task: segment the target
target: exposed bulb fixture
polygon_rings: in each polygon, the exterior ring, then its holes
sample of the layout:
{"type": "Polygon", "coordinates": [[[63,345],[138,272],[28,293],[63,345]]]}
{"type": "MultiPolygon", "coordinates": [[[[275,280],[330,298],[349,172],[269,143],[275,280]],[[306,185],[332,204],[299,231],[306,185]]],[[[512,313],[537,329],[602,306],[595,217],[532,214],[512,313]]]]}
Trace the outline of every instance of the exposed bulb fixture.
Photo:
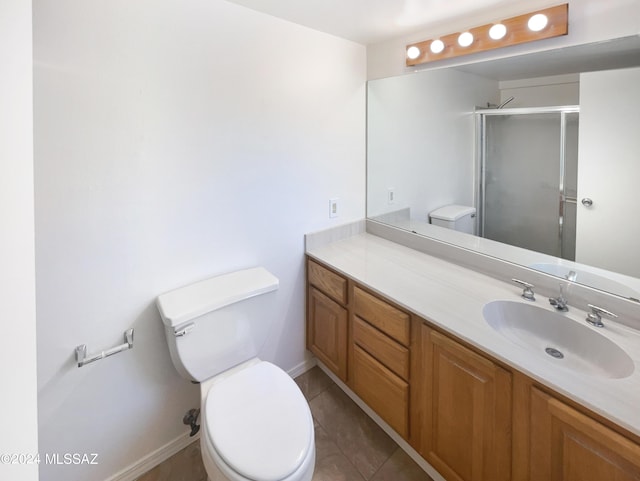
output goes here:
{"type": "Polygon", "coordinates": [[[412,43],[406,46],[406,52],[405,65],[414,66],[424,63],[484,52],[500,48],[557,37],[568,34],[568,23],[569,3],[531,11],[509,18],[497,19],[493,22],[429,39],[412,43]]]}
{"type": "Polygon", "coordinates": [[[421,52],[419,48],[415,46],[412,46],[407,49],[407,58],[414,60],[418,58],[420,56],[421,52]]]}
{"type": "Polygon", "coordinates": [[[507,29],[505,25],[501,23],[497,23],[492,26],[489,31],[489,35],[491,39],[495,40],[499,40],[506,36],[506,32],[507,34],[507,29]]]}
{"type": "Polygon", "coordinates": [[[536,32],[542,31],[546,27],[548,23],[548,17],[543,14],[534,14],[529,20],[527,24],[530,30],[536,32]]]}
{"type": "Polygon", "coordinates": [[[468,31],[467,32],[463,32],[458,38],[458,44],[463,47],[467,47],[471,45],[473,42],[474,38],[472,33],[468,31]]]}
{"type": "Polygon", "coordinates": [[[430,48],[431,52],[435,54],[441,53],[444,50],[445,46],[441,39],[437,39],[432,42],[431,41],[430,48]]]}

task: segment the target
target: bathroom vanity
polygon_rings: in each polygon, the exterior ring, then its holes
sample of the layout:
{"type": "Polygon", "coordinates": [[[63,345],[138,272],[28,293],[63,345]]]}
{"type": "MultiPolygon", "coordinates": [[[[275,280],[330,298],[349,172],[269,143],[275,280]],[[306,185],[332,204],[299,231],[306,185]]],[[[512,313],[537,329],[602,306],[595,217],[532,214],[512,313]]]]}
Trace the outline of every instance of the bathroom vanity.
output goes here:
{"type": "MultiPolygon", "coordinates": [[[[371,410],[447,481],[516,480],[546,481],[551,480],[640,480],[640,332],[624,324],[605,321],[605,329],[592,328],[621,347],[633,361],[632,372],[624,377],[609,377],[606,372],[581,372],[562,365],[561,361],[530,352],[495,331],[482,316],[483,305],[498,299],[522,302],[520,289],[508,280],[501,281],[370,234],[360,233],[343,239],[307,247],[307,347],[336,378],[371,410]]],[[[571,307],[563,322],[582,322],[586,313],[571,307]]],[[[538,295],[535,306],[552,311],[546,297],[538,295]]]]}

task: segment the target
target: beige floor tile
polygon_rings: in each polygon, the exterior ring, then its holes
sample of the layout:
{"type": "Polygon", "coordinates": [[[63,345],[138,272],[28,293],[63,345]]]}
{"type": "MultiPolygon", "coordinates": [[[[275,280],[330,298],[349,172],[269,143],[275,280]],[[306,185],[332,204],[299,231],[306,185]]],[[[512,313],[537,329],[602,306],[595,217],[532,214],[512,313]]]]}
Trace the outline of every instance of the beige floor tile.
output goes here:
{"type": "Polygon", "coordinates": [[[309,401],[335,383],[318,367],[316,366],[294,379],[298,385],[308,401],[309,401]]]}
{"type": "Polygon", "coordinates": [[[343,454],[334,454],[324,458],[320,461],[317,461],[312,481],[364,481],[364,479],[351,463],[347,459],[343,454]]]}
{"type": "Polygon", "coordinates": [[[366,480],[370,479],[393,453],[397,447],[394,441],[378,426],[337,386],[333,385],[310,401],[313,416],[329,435],[346,457],[362,475],[366,480]]]}
{"type": "Polygon", "coordinates": [[[316,422],[314,422],[316,455],[316,463],[327,457],[342,453],[335,443],[322,427],[316,422]]]}
{"type": "Polygon", "coordinates": [[[431,477],[424,472],[402,449],[398,448],[394,453],[380,469],[371,479],[371,481],[433,481],[431,477]]]}
{"type": "Polygon", "coordinates": [[[315,426],[316,460],[313,481],[365,481],[355,468],[341,452],[341,451],[322,427],[315,421],[315,426]]]}
{"type": "Polygon", "coordinates": [[[207,481],[207,477],[201,457],[199,441],[194,442],[136,480],[137,481],[207,481]]]}

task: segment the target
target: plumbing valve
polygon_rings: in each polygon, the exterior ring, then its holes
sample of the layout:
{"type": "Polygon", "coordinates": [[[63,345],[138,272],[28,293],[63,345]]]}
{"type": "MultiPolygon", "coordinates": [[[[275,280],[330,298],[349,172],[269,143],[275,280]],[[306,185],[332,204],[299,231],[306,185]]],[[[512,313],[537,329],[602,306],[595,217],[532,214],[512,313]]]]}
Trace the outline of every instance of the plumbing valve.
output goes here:
{"type": "Polygon", "coordinates": [[[200,414],[200,409],[193,408],[186,413],[183,418],[183,424],[188,425],[191,427],[190,437],[192,437],[199,432],[200,426],[197,422],[200,414]]]}

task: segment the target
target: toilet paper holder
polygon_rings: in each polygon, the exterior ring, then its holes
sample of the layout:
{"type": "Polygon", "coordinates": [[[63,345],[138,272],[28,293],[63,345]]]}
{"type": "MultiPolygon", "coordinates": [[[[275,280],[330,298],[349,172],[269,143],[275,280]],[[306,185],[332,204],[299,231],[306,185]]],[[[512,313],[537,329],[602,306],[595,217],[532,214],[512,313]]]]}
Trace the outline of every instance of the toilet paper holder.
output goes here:
{"type": "Polygon", "coordinates": [[[87,357],[87,345],[85,344],[78,345],[75,349],[75,359],[79,368],[85,365],[129,349],[133,348],[134,333],[134,329],[131,328],[124,332],[124,343],[107,350],[104,350],[90,357],[87,357]]]}

